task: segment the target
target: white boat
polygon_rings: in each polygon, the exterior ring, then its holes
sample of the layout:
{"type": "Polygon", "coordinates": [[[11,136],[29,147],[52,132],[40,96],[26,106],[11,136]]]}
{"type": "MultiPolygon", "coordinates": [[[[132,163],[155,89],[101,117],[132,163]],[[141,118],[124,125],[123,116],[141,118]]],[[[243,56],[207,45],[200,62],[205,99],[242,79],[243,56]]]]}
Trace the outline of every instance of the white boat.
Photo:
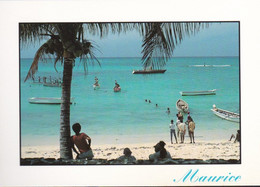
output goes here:
{"type": "Polygon", "coordinates": [[[182,112],[187,113],[189,111],[189,107],[188,102],[187,104],[184,100],[180,99],[176,102],[176,106],[177,110],[182,112]]]}
{"type": "Polygon", "coordinates": [[[93,89],[96,90],[100,88],[100,85],[97,85],[93,84],[93,89]]]}
{"type": "Polygon", "coordinates": [[[61,87],[61,84],[59,83],[43,83],[43,86],[52,87],[61,87]]]}
{"type": "Polygon", "coordinates": [[[214,90],[199,91],[183,91],[179,93],[183,96],[192,96],[207,95],[216,95],[216,89],[212,89],[214,90]]]}
{"type": "Polygon", "coordinates": [[[120,92],[121,91],[121,87],[114,87],[114,92],[120,92]]]}
{"type": "Polygon", "coordinates": [[[229,67],[232,65],[209,65],[203,64],[205,65],[188,65],[191,67],[229,67]]]}
{"type": "MultiPolygon", "coordinates": [[[[33,97],[28,99],[29,103],[36,104],[61,104],[61,98],[57,98],[51,97],[52,98],[42,97],[33,97]]],[[[74,98],[71,98],[70,102],[71,104],[74,103],[74,98]]]]}
{"type": "Polygon", "coordinates": [[[221,109],[216,107],[216,105],[213,105],[213,109],[211,109],[212,112],[219,117],[223,119],[239,123],[240,121],[240,114],[236,113],[221,109]]]}

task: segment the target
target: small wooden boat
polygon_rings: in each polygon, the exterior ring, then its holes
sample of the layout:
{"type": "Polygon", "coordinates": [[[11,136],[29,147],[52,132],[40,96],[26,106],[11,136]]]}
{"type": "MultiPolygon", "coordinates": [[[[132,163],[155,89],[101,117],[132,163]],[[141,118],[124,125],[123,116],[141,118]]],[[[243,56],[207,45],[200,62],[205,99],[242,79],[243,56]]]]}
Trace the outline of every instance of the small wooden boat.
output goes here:
{"type": "Polygon", "coordinates": [[[232,112],[218,108],[217,109],[216,105],[213,105],[213,109],[211,109],[212,112],[219,117],[223,119],[239,123],[240,121],[240,115],[237,113],[232,112]]]}
{"type": "Polygon", "coordinates": [[[100,88],[100,85],[98,84],[99,85],[93,84],[93,89],[96,90],[100,88]]]}
{"type": "MultiPolygon", "coordinates": [[[[42,97],[33,97],[28,99],[29,103],[34,104],[61,104],[61,98],[57,98],[51,97],[52,98],[42,97]]],[[[74,103],[74,98],[71,98],[70,103],[70,104],[74,103]]]]}
{"type": "Polygon", "coordinates": [[[114,87],[114,92],[120,92],[121,91],[121,87],[114,87]]]}
{"type": "Polygon", "coordinates": [[[133,70],[133,72],[131,73],[136,74],[152,74],[161,73],[165,73],[166,70],[165,69],[163,70],[153,70],[147,69],[149,70],[133,70]]]}
{"type": "Polygon", "coordinates": [[[59,83],[43,83],[43,86],[52,87],[61,87],[61,84],[59,83]]]}
{"type": "Polygon", "coordinates": [[[187,104],[184,100],[180,99],[176,102],[176,106],[177,110],[182,112],[187,113],[189,109],[188,102],[187,104]]]}
{"type": "Polygon", "coordinates": [[[216,89],[212,89],[214,90],[199,91],[183,91],[179,93],[183,96],[192,96],[207,95],[216,95],[216,89]]]}

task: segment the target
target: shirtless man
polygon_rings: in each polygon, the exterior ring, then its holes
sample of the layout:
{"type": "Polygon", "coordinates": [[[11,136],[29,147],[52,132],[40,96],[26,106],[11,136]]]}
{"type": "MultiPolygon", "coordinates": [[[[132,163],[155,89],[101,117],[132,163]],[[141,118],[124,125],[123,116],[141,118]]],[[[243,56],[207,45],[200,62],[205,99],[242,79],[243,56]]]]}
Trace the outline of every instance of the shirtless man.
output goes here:
{"type": "Polygon", "coordinates": [[[77,155],[76,159],[86,159],[90,160],[94,157],[91,147],[90,149],[91,143],[91,138],[87,135],[84,133],[80,133],[81,129],[81,125],[79,123],[76,123],[72,126],[74,133],[75,131],[75,135],[71,136],[71,147],[73,150],[77,155]],[[74,145],[76,145],[77,149],[76,149],[74,145]],[[79,149],[79,153],[78,151],[79,149]]]}

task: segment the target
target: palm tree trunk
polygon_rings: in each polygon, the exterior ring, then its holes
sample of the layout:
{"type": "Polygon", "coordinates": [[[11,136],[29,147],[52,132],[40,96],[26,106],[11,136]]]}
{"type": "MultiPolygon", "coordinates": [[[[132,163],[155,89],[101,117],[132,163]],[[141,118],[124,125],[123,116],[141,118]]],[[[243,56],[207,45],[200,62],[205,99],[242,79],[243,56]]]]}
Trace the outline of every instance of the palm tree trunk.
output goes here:
{"type": "Polygon", "coordinates": [[[70,130],[70,106],[71,90],[72,72],[74,59],[73,58],[65,57],[64,60],[63,78],[62,91],[62,95],[61,99],[62,99],[61,105],[60,124],[60,158],[65,159],[72,159],[72,151],[70,145],[70,135],[71,137],[70,130]]]}

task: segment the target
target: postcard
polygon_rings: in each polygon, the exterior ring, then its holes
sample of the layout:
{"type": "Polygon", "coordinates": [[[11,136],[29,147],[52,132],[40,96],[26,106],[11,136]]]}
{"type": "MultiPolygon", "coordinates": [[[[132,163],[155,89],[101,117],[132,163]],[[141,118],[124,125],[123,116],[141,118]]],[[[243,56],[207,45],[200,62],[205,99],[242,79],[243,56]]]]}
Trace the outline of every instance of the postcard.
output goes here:
{"type": "Polygon", "coordinates": [[[254,133],[260,129],[257,125],[257,71],[258,67],[256,54],[258,37],[254,33],[258,28],[251,30],[251,24],[256,18],[245,14],[247,3],[237,3],[221,6],[219,1],[213,9],[205,0],[203,8],[212,10],[212,12],[190,8],[199,5],[192,2],[166,2],[157,6],[151,3],[146,15],[139,9],[147,6],[144,1],[138,5],[127,1],[124,5],[116,1],[105,2],[96,10],[98,3],[62,1],[45,2],[19,1],[14,3],[2,1],[1,21],[4,26],[1,30],[2,67],[1,80],[3,104],[1,108],[1,143],[3,150],[1,157],[1,185],[6,186],[150,186],[251,185],[260,183],[256,176],[258,172],[259,141],[254,133]],[[160,7],[161,14],[150,14],[160,7]],[[184,4],[187,8],[186,13],[182,12],[184,4]],[[181,5],[178,9],[172,5],[181,5]],[[220,17],[218,10],[223,11],[220,17]],[[12,180],[15,173],[16,180],[12,180]]]}

